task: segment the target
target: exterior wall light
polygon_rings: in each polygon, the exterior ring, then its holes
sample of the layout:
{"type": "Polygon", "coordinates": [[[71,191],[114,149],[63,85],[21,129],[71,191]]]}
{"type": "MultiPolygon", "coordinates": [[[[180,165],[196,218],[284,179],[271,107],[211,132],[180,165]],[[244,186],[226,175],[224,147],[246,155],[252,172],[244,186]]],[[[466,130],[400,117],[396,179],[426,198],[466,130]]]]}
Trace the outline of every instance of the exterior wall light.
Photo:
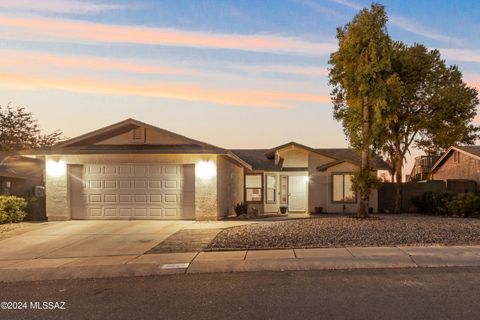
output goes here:
{"type": "Polygon", "coordinates": [[[195,168],[196,176],[204,180],[210,179],[211,178],[215,176],[216,172],[216,167],[214,163],[209,161],[200,161],[196,166],[195,168]]]}
{"type": "Polygon", "coordinates": [[[52,177],[58,177],[66,174],[66,164],[64,161],[60,161],[48,160],[46,164],[46,174],[52,177]]]}

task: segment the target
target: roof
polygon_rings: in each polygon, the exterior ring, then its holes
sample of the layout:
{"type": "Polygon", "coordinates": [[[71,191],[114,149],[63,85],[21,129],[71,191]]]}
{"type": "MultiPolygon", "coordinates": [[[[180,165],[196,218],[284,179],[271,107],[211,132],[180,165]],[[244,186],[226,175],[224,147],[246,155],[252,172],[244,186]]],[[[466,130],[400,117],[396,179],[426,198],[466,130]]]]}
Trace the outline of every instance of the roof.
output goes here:
{"type": "Polygon", "coordinates": [[[203,147],[213,149],[225,150],[225,149],[193,139],[187,137],[149,124],[130,118],[125,120],[79,136],[59,143],[53,146],[52,149],[59,149],[67,147],[82,145],[90,145],[94,143],[122,133],[127,132],[135,128],[142,127],[154,130],[166,135],[182,139],[186,141],[186,145],[191,145],[199,147],[203,147]]]}
{"type": "Polygon", "coordinates": [[[461,150],[465,152],[475,156],[480,157],[480,146],[457,146],[456,148],[461,150]]]}
{"type": "Polygon", "coordinates": [[[451,146],[435,163],[432,167],[431,172],[435,171],[446,159],[449,154],[453,151],[458,151],[462,153],[466,154],[472,157],[480,160],[480,146],[451,146]]]}
{"type": "MultiPolygon", "coordinates": [[[[272,150],[281,149],[291,144],[291,143],[272,149],[244,149],[230,150],[235,154],[246,162],[252,165],[254,170],[275,171],[281,171],[281,165],[276,165],[274,159],[271,155],[272,150]]],[[[310,151],[333,158],[333,161],[317,168],[317,169],[321,170],[343,162],[349,162],[358,165],[361,163],[361,158],[359,154],[352,149],[344,148],[330,148],[320,149],[321,148],[314,149],[309,147],[305,147],[310,151]]],[[[374,158],[372,161],[372,168],[378,170],[386,170],[389,168],[387,163],[380,158],[374,158]]],[[[294,143],[297,146],[303,147],[302,145],[294,143]]]]}
{"type": "Polygon", "coordinates": [[[251,165],[253,170],[274,171],[281,171],[281,166],[275,164],[275,160],[266,156],[266,152],[270,149],[239,149],[235,150],[229,150],[240,158],[251,165]]]}
{"type": "MultiPolygon", "coordinates": [[[[361,155],[356,151],[352,149],[348,148],[326,148],[324,149],[315,149],[318,153],[329,156],[334,158],[341,162],[349,162],[355,164],[361,164],[361,155]]],[[[374,156],[371,160],[372,168],[378,170],[388,170],[389,166],[382,158],[374,156]]]]}

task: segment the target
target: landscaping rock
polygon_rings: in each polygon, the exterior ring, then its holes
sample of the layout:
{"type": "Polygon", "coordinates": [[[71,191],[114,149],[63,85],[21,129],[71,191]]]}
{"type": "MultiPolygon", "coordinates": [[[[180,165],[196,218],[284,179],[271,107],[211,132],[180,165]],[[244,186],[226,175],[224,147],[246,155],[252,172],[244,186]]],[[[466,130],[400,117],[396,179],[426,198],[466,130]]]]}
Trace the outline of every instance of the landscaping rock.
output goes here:
{"type": "Polygon", "coordinates": [[[381,246],[404,245],[431,245],[436,244],[445,245],[480,244],[480,220],[476,219],[441,217],[413,215],[380,215],[367,220],[354,219],[344,216],[329,216],[317,218],[281,221],[270,223],[254,224],[230,228],[219,233],[209,245],[208,249],[256,249],[279,248],[301,248],[351,246],[381,246]]]}

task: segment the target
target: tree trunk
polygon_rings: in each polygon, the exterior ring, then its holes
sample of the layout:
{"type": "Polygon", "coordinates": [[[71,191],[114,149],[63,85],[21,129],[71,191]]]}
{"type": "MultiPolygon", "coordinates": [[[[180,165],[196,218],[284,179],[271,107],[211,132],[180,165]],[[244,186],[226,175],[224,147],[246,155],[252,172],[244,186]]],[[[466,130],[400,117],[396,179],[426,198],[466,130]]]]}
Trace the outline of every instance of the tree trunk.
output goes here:
{"type": "Polygon", "coordinates": [[[395,156],[396,158],[396,166],[395,170],[396,180],[396,189],[394,207],[394,213],[398,214],[401,213],[402,209],[402,193],[403,189],[402,182],[402,177],[403,157],[400,148],[400,144],[396,144],[395,156]]]}
{"type": "MultiPolygon", "coordinates": [[[[368,96],[364,96],[362,102],[363,131],[363,143],[361,155],[361,167],[362,173],[366,171],[370,172],[370,115],[368,101],[368,96]]],[[[369,198],[369,194],[362,194],[360,198],[357,215],[358,218],[368,218],[369,198]]]]}

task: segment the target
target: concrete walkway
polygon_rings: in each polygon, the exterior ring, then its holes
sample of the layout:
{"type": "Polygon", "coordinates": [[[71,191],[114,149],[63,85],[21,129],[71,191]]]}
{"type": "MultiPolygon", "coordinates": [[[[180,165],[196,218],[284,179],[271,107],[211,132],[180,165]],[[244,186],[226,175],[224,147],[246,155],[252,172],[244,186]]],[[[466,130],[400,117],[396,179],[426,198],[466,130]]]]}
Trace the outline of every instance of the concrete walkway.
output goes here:
{"type": "Polygon", "coordinates": [[[116,255],[93,257],[59,258],[52,257],[32,259],[0,260],[0,281],[27,281],[84,278],[94,278],[140,276],[182,273],[190,274],[224,272],[274,271],[297,270],[346,269],[369,268],[407,268],[430,267],[469,266],[480,266],[480,246],[456,246],[400,247],[359,247],[304,249],[201,252],[126,255],[116,255]]]}

